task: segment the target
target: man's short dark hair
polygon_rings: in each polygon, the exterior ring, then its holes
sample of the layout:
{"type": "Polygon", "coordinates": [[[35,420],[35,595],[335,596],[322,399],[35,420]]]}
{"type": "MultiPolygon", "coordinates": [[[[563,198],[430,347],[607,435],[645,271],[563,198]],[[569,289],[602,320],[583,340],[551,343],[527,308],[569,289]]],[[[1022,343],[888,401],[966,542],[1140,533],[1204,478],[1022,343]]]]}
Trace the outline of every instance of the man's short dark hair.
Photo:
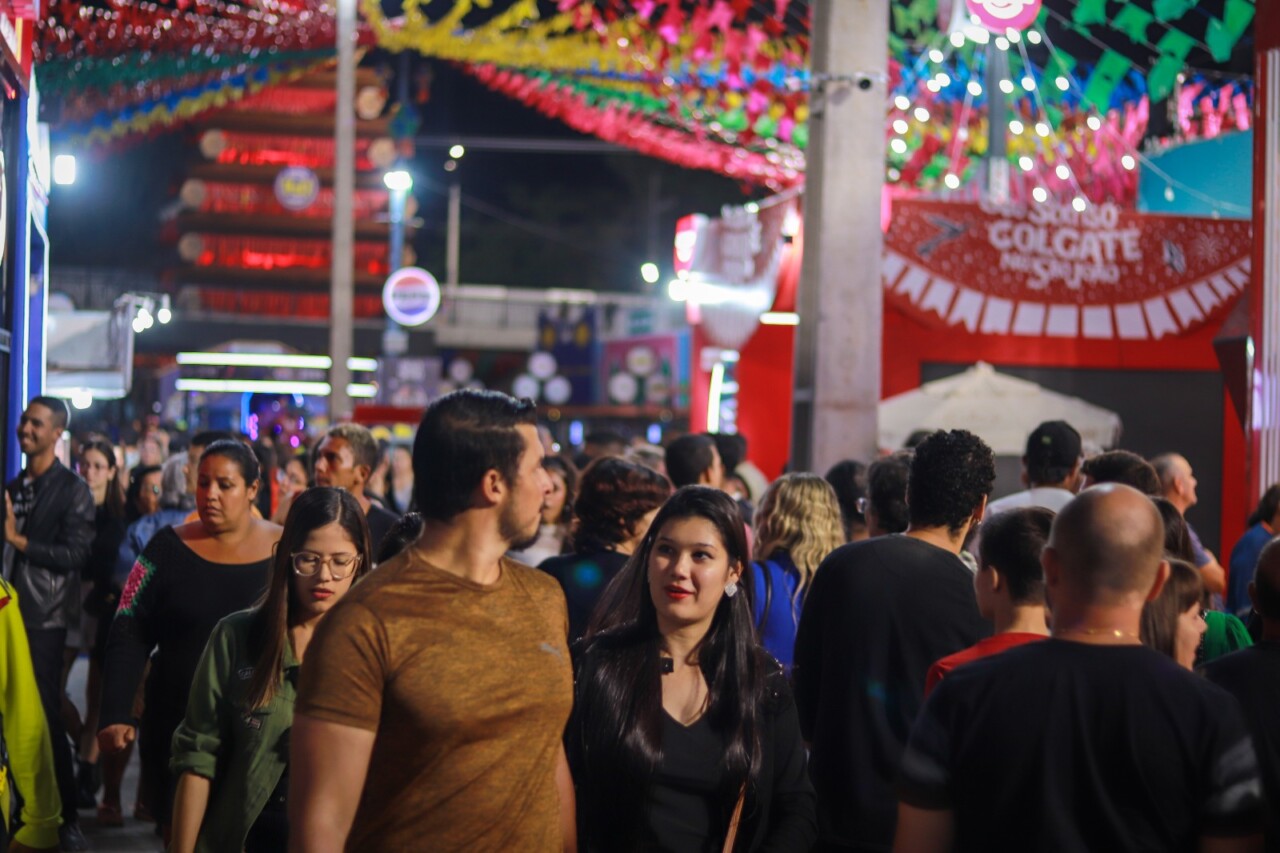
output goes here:
{"type": "Polygon", "coordinates": [[[55,397],[41,395],[31,398],[28,405],[40,405],[52,412],[54,424],[59,428],[65,430],[69,423],[69,411],[64,401],[55,397]]]}
{"type": "MultiPolygon", "coordinates": [[[[228,431],[216,430],[207,430],[196,434],[190,439],[188,447],[197,446],[203,449],[208,447],[218,441],[227,440],[233,440],[237,437],[232,433],[228,431]]],[[[199,460],[193,460],[198,464],[199,460]]]]}
{"type": "Polygon", "coordinates": [[[1163,492],[1159,476],[1153,466],[1136,453],[1124,450],[1111,450],[1086,459],[1082,466],[1082,472],[1088,477],[1090,486],[1102,483],[1119,483],[1130,486],[1149,496],[1156,497],[1161,496],[1163,492]]]}
{"type": "Polygon", "coordinates": [[[674,440],[666,447],[665,460],[668,476],[677,489],[687,485],[697,485],[701,475],[713,466],[716,452],[715,440],[706,435],[685,435],[674,440]]]}
{"type": "Polygon", "coordinates": [[[879,529],[886,533],[900,533],[908,529],[909,517],[906,498],[913,451],[899,451],[870,463],[867,473],[867,496],[869,505],[876,517],[879,529]]]}
{"type": "Polygon", "coordinates": [[[326,438],[331,437],[344,440],[351,447],[354,466],[366,466],[371,472],[377,465],[380,454],[378,444],[368,429],[362,425],[353,423],[341,423],[330,428],[326,434],[326,438]]]}
{"type": "Polygon", "coordinates": [[[1082,442],[1079,432],[1067,422],[1060,420],[1042,422],[1028,437],[1025,452],[1025,463],[1029,483],[1033,486],[1045,486],[1063,483],[1072,473],[1080,459],[1082,451],[1082,442]]]}
{"type": "Polygon", "coordinates": [[[413,447],[414,497],[419,512],[426,519],[447,521],[472,506],[474,491],[487,471],[496,469],[507,483],[513,483],[518,475],[519,461],[525,449],[524,441],[515,428],[519,425],[536,426],[536,405],[528,398],[516,399],[500,392],[463,389],[443,396],[431,404],[423,415],[413,447]]]}
{"type": "Polygon", "coordinates": [[[1054,516],[1052,511],[1039,507],[1023,507],[998,513],[983,523],[979,549],[979,565],[984,569],[990,567],[996,569],[1009,585],[1010,597],[1015,605],[1035,606],[1045,604],[1045,589],[1040,554],[1048,540],[1054,516]]]}
{"type": "Polygon", "coordinates": [[[582,446],[592,446],[627,445],[627,439],[618,432],[610,430],[596,430],[586,435],[582,446]]]}
{"type": "Polygon", "coordinates": [[[958,533],[985,497],[991,494],[995,479],[994,457],[990,448],[981,438],[965,430],[939,431],[933,433],[916,447],[908,481],[908,511],[912,527],[945,527],[952,533],[958,533]]]}
{"type": "Polygon", "coordinates": [[[747,458],[747,439],[740,434],[720,433],[706,433],[714,441],[726,473],[732,473],[747,458]]]}

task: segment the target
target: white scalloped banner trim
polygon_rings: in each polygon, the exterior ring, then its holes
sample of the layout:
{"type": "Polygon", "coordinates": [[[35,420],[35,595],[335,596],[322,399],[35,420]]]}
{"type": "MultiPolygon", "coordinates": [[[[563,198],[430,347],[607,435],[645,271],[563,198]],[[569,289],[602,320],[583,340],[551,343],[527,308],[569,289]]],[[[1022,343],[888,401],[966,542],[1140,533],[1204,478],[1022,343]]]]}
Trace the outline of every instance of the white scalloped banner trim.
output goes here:
{"type": "Polygon", "coordinates": [[[1153,340],[1186,334],[1229,309],[1250,280],[1251,261],[1246,255],[1201,280],[1137,302],[1082,304],[1054,304],[1028,299],[1017,300],[994,296],[939,277],[894,251],[886,250],[881,274],[887,297],[926,321],[950,327],[961,327],[974,334],[1132,341],[1153,340]]]}

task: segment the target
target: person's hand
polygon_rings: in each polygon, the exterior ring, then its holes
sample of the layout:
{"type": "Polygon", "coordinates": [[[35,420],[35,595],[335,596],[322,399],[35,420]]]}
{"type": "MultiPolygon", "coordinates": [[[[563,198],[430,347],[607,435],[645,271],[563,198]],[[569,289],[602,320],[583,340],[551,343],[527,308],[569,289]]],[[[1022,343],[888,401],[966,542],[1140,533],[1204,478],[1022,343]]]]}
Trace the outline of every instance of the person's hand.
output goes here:
{"type": "Polygon", "coordinates": [[[98,732],[97,736],[100,750],[106,754],[115,754],[121,752],[136,739],[136,727],[126,724],[117,724],[106,727],[98,732]]]}

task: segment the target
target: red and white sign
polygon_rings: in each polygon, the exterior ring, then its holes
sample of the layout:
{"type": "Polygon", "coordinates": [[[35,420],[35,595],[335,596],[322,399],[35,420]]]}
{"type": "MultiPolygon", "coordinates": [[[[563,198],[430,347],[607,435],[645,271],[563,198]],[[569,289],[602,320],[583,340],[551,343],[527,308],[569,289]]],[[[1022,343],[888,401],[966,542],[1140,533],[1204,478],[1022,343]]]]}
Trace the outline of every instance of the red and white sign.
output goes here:
{"type": "Polygon", "coordinates": [[[966,0],[966,8],[984,27],[993,32],[1003,34],[1010,29],[1021,31],[1031,26],[1039,13],[1043,0],[966,0]]]}
{"type": "Polygon", "coordinates": [[[1082,213],[1055,205],[999,205],[910,200],[897,203],[886,242],[883,276],[886,299],[922,320],[981,334],[1100,339],[1150,340],[1183,334],[1226,312],[1250,278],[1250,222],[1140,214],[1109,205],[1091,206],[1082,213]]]}
{"type": "Polygon", "coordinates": [[[438,311],[441,301],[440,287],[434,276],[426,270],[416,267],[405,267],[396,271],[387,279],[382,292],[383,305],[389,317],[402,326],[418,326],[430,320],[438,311]]]}

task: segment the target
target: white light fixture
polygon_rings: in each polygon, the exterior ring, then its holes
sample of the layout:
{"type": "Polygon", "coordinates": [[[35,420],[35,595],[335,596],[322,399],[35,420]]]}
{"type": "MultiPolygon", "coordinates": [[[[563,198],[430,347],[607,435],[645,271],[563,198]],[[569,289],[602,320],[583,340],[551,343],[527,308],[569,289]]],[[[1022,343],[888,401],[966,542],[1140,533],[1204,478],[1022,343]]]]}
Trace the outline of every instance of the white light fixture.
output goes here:
{"type": "Polygon", "coordinates": [[[377,371],[379,364],[378,360],[374,358],[354,357],[349,357],[347,360],[348,369],[353,371],[372,372],[377,371]]]}
{"type": "Polygon", "coordinates": [[[971,80],[967,85],[968,92],[974,97],[981,96],[983,90],[981,84],[975,80],[971,80]]]}
{"type": "Polygon", "coordinates": [[[1101,121],[1097,116],[1091,115],[1087,118],[1086,123],[1091,130],[1096,131],[1100,130],[1101,126],[1101,121]]]}
{"type": "Polygon", "coordinates": [[[959,48],[963,47],[966,41],[965,34],[961,31],[958,30],[951,33],[950,38],[951,43],[955,48],[959,48]]]}
{"type": "Polygon", "coordinates": [[[1023,88],[1028,92],[1035,91],[1037,85],[1035,79],[1029,75],[1022,77],[1021,83],[1023,88]]]}
{"type": "Polygon", "coordinates": [[[1022,170],[1029,173],[1033,168],[1034,164],[1032,158],[1026,155],[1022,155],[1019,159],[1019,165],[1022,170]]]}
{"type": "Polygon", "coordinates": [[[928,55],[930,60],[935,63],[939,63],[944,62],[945,56],[941,50],[937,48],[934,48],[930,50],[928,55]]]}
{"type": "Polygon", "coordinates": [[[1084,212],[1087,207],[1087,202],[1082,196],[1076,196],[1072,202],[1072,207],[1078,212],[1084,212]]]}
{"type": "Polygon", "coordinates": [[[94,399],[92,393],[85,389],[76,389],[71,394],[70,401],[73,407],[79,410],[85,410],[91,407],[94,399]]]}
{"type": "Polygon", "coordinates": [[[649,262],[641,264],[640,271],[641,277],[643,281],[649,284],[653,284],[657,283],[660,277],[660,271],[656,263],[649,262]]]}
{"type": "Polygon", "coordinates": [[[1048,194],[1045,188],[1037,186],[1032,191],[1032,195],[1035,201],[1039,203],[1044,203],[1048,198],[1048,194]]]}
{"type": "Polygon", "coordinates": [[[1014,119],[1009,122],[1009,131],[1015,135],[1019,135],[1023,133],[1025,128],[1023,124],[1020,120],[1014,119]]]}
{"type": "Polygon", "coordinates": [[[448,154],[453,160],[461,159],[465,154],[465,147],[460,144],[455,144],[450,147],[448,154]]]}
{"type": "Polygon", "coordinates": [[[713,433],[718,432],[720,421],[720,410],[722,398],[724,391],[724,379],[725,367],[724,363],[719,361],[712,367],[708,395],[708,403],[706,427],[707,432],[713,433]]]}
{"type": "Polygon", "coordinates": [[[1065,181],[1070,179],[1071,174],[1070,169],[1064,164],[1060,164],[1056,167],[1055,172],[1058,178],[1065,181]]]}
{"type": "Polygon", "coordinates": [[[250,380],[179,378],[176,382],[176,390],[212,393],[257,393],[280,394],[299,394],[317,396],[328,396],[332,390],[328,382],[311,382],[276,380],[250,380]]]}
{"type": "Polygon", "coordinates": [[[1006,29],[1006,36],[1010,43],[1015,44],[1019,43],[1021,39],[1020,31],[1012,28],[1006,29]]]}
{"type": "Polygon", "coordinates": [[[350,383],[347,387],[348,396],[352,398],[362,398],[366,399],[376,397],[377,390],[377,386],[372,384],[356,383],[350,383]]]}
{"type": "Polygon", "coordinates": [[[901,175],[899,170],[891,167],[887,171],[887,176],[889,180],[895,182],[900,179],[901,175]]]}
{"type": "Polygon", "coordinates": [[[953,173],[947,173],[944,178],[944,183],[948,188],[953,190],[958,188],[960,185],[960,180],[958,176],[953,173]]]}
{"type": "Polygon", "coordinates": [[[54,157],[52,165],[53,180],[55,184],[65,186],[74,184],[77,176],[77,161],[75,156],[70,154],[59,154],[54,157]]]}
{"type": "Polygon", "coordinates": [[[935,78],[939,85],[944,88],[950,86],[952,82],[952,80],[949,75],[943,72],[939,72],[935,78]]]}
{"type": "Polygon", "coordinates": [[[688,282],[682,279],[678,278],[669,281],[668,286],[668,295],[671,300],[678,302],[685,302],[688,298],[688,282]]]}
{"type": "Polygon", "coordinates": [[[1047,137],[1050,132],[1049,126],[1043,122],[1037,122],[1035,129],[1037,134],[1042,137],[1047,137]]]}
{"type": "Polygon", "coordinates": [[[891,149],[896,153],[900,155],[905,154],[908,149],[907,143],[900,138],[894,138],[889,144],[891,149]]]}
{"type": "Polygon", "coordinates": [[[1055,84],[1059,90],[1066,92],[1070,86],[1070,81],[1064,76],[1058,76],[1055,81],[1055,84]]]}
{"type": "Polygon", "coordinates": [[[994,43],[997,48],[1002,51],[1007,51],[1009,48],[1009,42],[1004,36],[997,36],[994,43]]]}
{"type": "Polygon", "coordinates": [[[1034,45],[1041,44],[1042,38],[1039,32],[1035,30],[1031,30],[1026,33],[1027,41],[1034,45]]]}
{"type": "Polygon", "coordinates": [[[178,365],[242,367],[291,368],[306,369],[328,369],[332,364],[332,359],[328,356],[274,353],[204,352],[179,352],[176,358],[178,365]]]}
{"type": "Polygon", "coordinates": [[[1006,79],[1002,79],[999,84],[1000,89],[1005,94],[1012,94],[1014,90],[1014,85],[1011,80],[1006,79]]]}
{"type": "Polygon", "coordinates": [[[941,90],[942,86],[936,78],[927,81],[925,85],[930,92],[937,93],[941,90]]]}
{"type": "Polygon", "coordinates": [[[408,171],[401,169],[386,172],[383,179],[386,187],[393,192],[407,192],[413,188],[413,180],[412,176],[408,171]]]}
{"type": "Polygon", "coordinates": [[[929,111],[924,106],[915,108],[914,115],[917,120],[921,122],[927,122],[930,117],[929,111]]]}
{"type": "Polygon", "coordinates": [[[896,119],[893,123],[892,127],[895,133],[900,134],[906,134],[909,129],[908,123],[902,119],[896,119]]]}
{"type": "Polygon", "coordinates": [[[1131,154],[1124,154],[1121,159],[1121,163],[1124,169],[1129,170],[1133,170],[1136,166],[1136,160],[1131,154]]]}
{"type": "Polygon", "coordinates": [[[800,323],[798,314],[791,312],[765,312],[760,317],[760,324],[765,325],[796,326],[800,323]]]}
{"type": "Polygon", "coordinates": [[[904,95],[899,95],[895,97],[895,105],[899,110],[906,111],[910,106],[910,100],[904,95]]]}
{"type": "Polygon", "coordinates": [[[158,321],[162,324],[168,324],[172,319],[172,310],[166,306],[163,306],[158,309],[155,316],[158,321]]]}

